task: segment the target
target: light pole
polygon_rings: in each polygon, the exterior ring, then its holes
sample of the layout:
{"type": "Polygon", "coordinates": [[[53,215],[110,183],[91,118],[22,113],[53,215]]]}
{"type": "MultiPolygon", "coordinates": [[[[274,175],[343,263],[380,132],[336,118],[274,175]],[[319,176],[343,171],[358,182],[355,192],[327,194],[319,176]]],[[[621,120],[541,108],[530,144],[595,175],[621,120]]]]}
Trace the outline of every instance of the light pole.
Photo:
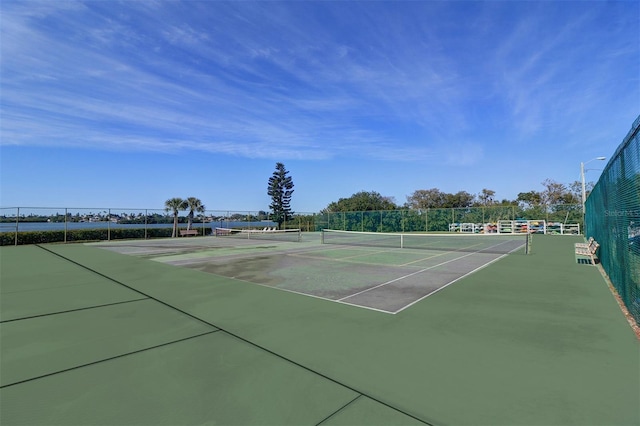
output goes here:
{"type": "Polygon", "coordinates": [[[582,202],[583,216],[586,212],[586,208],[585,206],[586,200],[586,194],[585,173],[586,169],[585,171],[584,165],[592,161],[599,160],[604,160],[607,158],[600,156],[602,157],[597,157],[586,162],[581,162],[581,173],[582,195],[582,202]]]}

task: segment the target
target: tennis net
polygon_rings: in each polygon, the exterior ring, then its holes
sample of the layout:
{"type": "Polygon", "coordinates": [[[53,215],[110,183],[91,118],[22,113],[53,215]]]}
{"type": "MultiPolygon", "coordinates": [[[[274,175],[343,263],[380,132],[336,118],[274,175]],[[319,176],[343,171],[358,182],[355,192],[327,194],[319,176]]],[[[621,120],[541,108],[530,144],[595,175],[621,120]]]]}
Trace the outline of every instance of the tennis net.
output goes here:
{"type": "Polygon", "coordinates": [[[268,228],[263,230],[259,230],[243,229],[241,230],[229,228],[215,228],[215,235],[220,237],[231,238],[238,238],[252,240],[268,240],[291,241],[297,242],[301,241],[301,229],[293,229],[277,230],[268,228]]]}
{"type": "Polygon", "coordinates": [[[525,253],[529,253],[530,240],[531,236],[527,233],[512,234],[414,234],[345,231],[325,229],[322,232],[322,243],[352,246],[364,246],[398,248],[423,249],[446,251],[471,252],[505,254],[524,248],[525,253]]]}

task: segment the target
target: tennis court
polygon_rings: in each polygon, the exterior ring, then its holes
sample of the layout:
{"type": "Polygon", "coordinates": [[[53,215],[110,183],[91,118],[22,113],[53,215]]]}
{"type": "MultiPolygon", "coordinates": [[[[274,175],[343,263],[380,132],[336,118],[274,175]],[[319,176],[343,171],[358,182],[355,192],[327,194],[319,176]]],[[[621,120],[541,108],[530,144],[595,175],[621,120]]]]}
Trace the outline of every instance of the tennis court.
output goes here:
{"type": "MultiPolygon", "coordinates": [[[[0,422],[4,425],[113,425],[202,424],[273,425],[446,425],[628,425],[640,423],[639,401],[640,346],[597,268],[575,263],[572,237],[536,236],[529,256],[515,252],[491,263],[488,255],[482,268],[394,315],[289,291],[277,291],[284,268],[259,262],[276,262],[266,253],[275,252],[292,262],[319,261],[324,266],[392,269],[416,260],[418,271],[438,262],[421,259],[438,254],[432,249],[414,249],[396,256],[402,249],[322,244],[303,235],[302,241],[246,241],[207,237],[87,244],[55,244],[0,248],[0,422]],[[211,261],[223,263],[246,261],[247,276],[241,279],[200,271],[211,261]],[[208,261],[198,266],[188,264],[199,256],[208,261]],[[275,275],[272,284],[259,283],[264,276],[275,275]]],[[[333,298],[343,290],[329,288],[333,298]]],[[[460,250],[453,257],[473,253],[460,250]]]]}
{"type": "Polygon", "coordinates": [[[193,239],[96,244],[101,247],[121,253],[141,256],[172,265],[186,267],[251,283],[393,314],[397,313],[468,275],[510,254],[525,255],[528,235],[393,234],[331,231],[327,230],[320,233],[302,233],[265,231],[240,232],[233,234],[220,232],[216,237],[193,239]]]}

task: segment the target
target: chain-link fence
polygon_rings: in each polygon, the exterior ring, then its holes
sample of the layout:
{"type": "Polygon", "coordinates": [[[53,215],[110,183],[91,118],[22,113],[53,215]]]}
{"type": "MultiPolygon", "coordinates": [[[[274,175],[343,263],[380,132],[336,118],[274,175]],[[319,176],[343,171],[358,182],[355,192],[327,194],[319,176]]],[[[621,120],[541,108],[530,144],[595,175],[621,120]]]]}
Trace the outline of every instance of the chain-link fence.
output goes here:
{"type": "MultiPolygon", "coordinates": [[[[171,237],[174,233],[174,214],[163,209],[110,208],[24,207],[0,207],[0,245],[13,245],[52,242],[94,241],[138,238],[142,239],[166,237],[171,237]]],[[[270,215],[263,211],[208,210],[202,213],[195,213],[191,219],[188,211],[179,211],[177,218],[177,231],[189,229],[198,231],[198,235],[211,235],[215,227],[228,228],[240,228],[259,229],[265,227],[274,227],[279,224],[270,220],[270,215]]],[[[316,229],[314,222],[314,214],[297,214],[282,224],[281,228],[285,229],[298,228],[304,231],[312,231],[316,229]]]]}
{"type": "Polygon", "coordinates": [[[601,264],[630,313],[640,325],[640,115],[635,121],[631,129],[608,163],[586,202],[586,236],[595,238],[600,245],[598,254],[601,264]]]}
{"type": "MultiPolygon", "coordinates": [[[[161,209],[104,208],[0,207],[0,245],[13,245],[52,242],[66,242],[168,237],[172,237],[174,218],[172,212],[161,209]]],[[[281,224],[280,229],[301,229],[304,233],[327,229],[379,232],[445,232],[451,230],[451,225],[459,223],[476,225],[491,224],[507,220],[536,220],[545,221],[549,230],[553,225],[578,224],[581,230],[582,218],[580,205],[535,206],[530,208],[510,205],[445,209],[365,211],[357,212],[297,213],[281,224]]],[[[214,228],[245,228],[258,229],[277,226],[267,211],[257,211],[208,210],[193,215],[190,223],[188,211],[178,211],[177,230],[197,230],[199,235],[212,235],[214,228]]]]}
{"type": "Polygon", "coordinates": [[[515,221],[519,220],[544,222],[549,230],[556,226],[560,229],[565,225],[578,225],[571,229],[582,229],[582,205],[570,205],[534,206],[528,208],[514,205],[459,208],[450,208],[415,210],[399,210],[344,212],[329,212],[321,214],[315,216],[316,229],[330,229],[369,232],[447,232],[452,230],[452,225],[461,224],[474,225],[476,230],[481,230],[484,225],[496,224],[500,221],[515,221]]]}

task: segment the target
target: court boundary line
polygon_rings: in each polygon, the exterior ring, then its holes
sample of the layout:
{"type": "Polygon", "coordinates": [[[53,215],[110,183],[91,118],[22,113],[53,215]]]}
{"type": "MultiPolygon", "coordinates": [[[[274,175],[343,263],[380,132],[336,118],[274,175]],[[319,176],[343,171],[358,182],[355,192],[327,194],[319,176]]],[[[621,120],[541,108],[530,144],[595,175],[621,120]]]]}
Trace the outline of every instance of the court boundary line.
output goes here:
{"type": "MultiPolygon", "coordinates": [[[[153,256],[139,255],[131,253],[121,253],[116,251],[112,251],[118,254],[132,256],[143,259],[151,260],[156,262],[179,266],[200,263],[204,260],[211,259],[232,260],[230,261],[241,260],[247,258],[253,258],[260,254],[266,253],[263,251],[259,253],[251,252],[247,252],[217,256],[199,257],[166,262],[157,258],[168,257],[175,255],[180,256],[183,254],[174,254],[166,256],[153,256]]],[[[284,249],[268,251],[268,255],[277,255],[279,254],[304,257],[298,254],[321,250],[316,248],[301,248],[303,249],[292,250],[284,249]]],[[[227,249],[232,249],[235,247],[223,247],[227,249]]],[[[98,247],[102,249],[105,247],[98,247]]]]}
{"type": "Polygon", "coordinates": [[[217,329],[208,333],[221,331],[226,334],[238,340],[246,343],[302,369],[349,390],[362,395],[382,405],[407,416],[429,426],[435,426],[435,423],[421,419],[399,408],[393,406],[367,393],[360,391],[354,387],[313,369],[285,356],[247,339],[222,327],[200,318],[181,309],[132,287],[114,278],[108,276],[89,267],[71,259],[63,255],[50,250],[39,244],[35,244],[35,246],[76,265],[87,270],[141,294],[171,309],[173,309],[187,316],[212,327],[217,329]]]}
{"type": "MultiPolygon", "coordinates": [[[[410,265],[399,264],[389,264],[369,262],[349,260],[356,256],[354,256],[347,259],[343,259],[320,257],[303,254],[289,254],[290,256],[298,258],[315,260],[320,261],[332,262],[349,264],[356,265],[363,265],[378,266],[392,268],[418,268],[410,265]]],[[[422,258],[424,259],[419,259],[419,261],[427,260],[430,258],[422,258]]],[[[385,251],[381,252],[371,252],[374,253],[384,253],[385,251]]]]}
{"type": "MultiPolygon", "coordinates": [[[[319,248],[315,250],[308,250],[312,253],[315,252],[337,250],[348,250],[348,249],[364,251],[364,254],[360,254],[348,256],[343,257],[338,259],[332,258],[328,258],[309,256],[300,255],[296,253],[292,253],[291,255],[295,256],[331,260],[329,261],[349,262],[350,259],[377,254],[393,252],[401,250],[396,248],[389,248],[382,250],[378,247],[368,247],[371,250],[367,250],[367,247],[344,246],[332,249],[319,248]]],[[[373,264],[375,263],[363,262],[358,262],[365,264],[373,264]]],[[[394,266],[402,266],[400,265],[391,265],[394,266]]],[[[306,251],[301,253],[307,253],[306,251]]]]}
{"type": "Polygon", "coordinates": [[[0,386],[1,389],[29,382],[43,378],[53,376],[59,374],[94,365],[133,355],[166,346],[201,337],[223,331],[217,328],[216,329],[179,339],[152,346],[102,359],[83,364],[78,365],[53,372],[37,376],[0,386]]]}
{"type": "MultiPolygon", "coordinates": [[[[364,290],[343,297],[339,299],[334,299],[294,290],[227,276],[210,272],[206,273],[222,278],[273,289],[330,302],[338,303],[358,308],[365,309],[385,314],[395,315],[427,297],[437,292],[455,282],[515,251],[522,249],[522,245],[517,247],[497,258],[492,259],[475,269],[442,285],[431,292],[394,311],[348,302],[347,299],[423,272],[466,257],[479,254],[495,254],[493,253],[482,253],[483,250],[487,250],[497,246],[511,242],[512,241],[503,241],[499,243],[483,249],[468,253],[458,257],[433,265],[364,290]]],[[[370,249],[369,253],[400,252],[404,250],[423,251],[422,249],[403,249],[391,247],[386,250],[378,250],[374,247],[337,245],[332,249],[318,248],[307,248],[290,251],[285,249],[272,253],[288,255],[294,257],[311,259],[321,261],[399,268],[406,267],[412,268],[413,266],[405,264],[395,265],[389,265],[377,263],[361,262],[355,262],[348,260],[319,257],[305,254],[318,251],[354,249],[366,251],[370,249]]],[[[204,257],[172,262],[164,262],[153,259],[148,259],[157,262],[180,267],[188,267],[187,265],[203,263],[204,257]]],[[[220,259],[240,260],[244,258],[253,258],[253,252],[241,255],[219,256],[220,259]]],[[[451,254],[457,251],[446,251],[439,254],[413,261],[408,263],[413,263],[451,254]]]]}
{"type": "Polygon", "coordinates": [[[462,279],[496,262],[509,255],[508,253],[507,253],[484,264],[468,272],[461,276],[456,278],[449,282],[437,288],[431,292],[408,304],[393,313],[396,314],[401,312],[410,307],[431,296],[462,279]]]}
{"type": "Polygon", "coordinates": [[[350,405],[357,401],[360,398],[364,396],[362,394],[358,394],[357,396],[330,414],[320,421],[320,422],[316,423],[316,426],[318,426],[324,423],[346,408],[350,405]]]}
{"type": "Polygon", "coordinates": [[[414,301],[400,309],[394,312],[394,314],[399,313],[412,306],[443,289],[456,282],[496,262],[509,255],[517,250],[522,249],[522,247],[518,247],[508,252],[497,258],[492,260],[487,263],[476,268],[440,287],[426,295],[414,301]]]}
{"type": "MultiPolygon", "coordinates": [[[[388,267],[394,267],[401,268],[405,267],[412,268],[418,268],[421,266],[413,266],[414,263],[427,261],[431,259],[456,253],[458,251],[444,251],[440,253],[407,262],[400,264],[391,264],[357,261],[352,261],[351,259],[371,254],[388,253],[415,253],[424,252],[424,249],[407,248],[403,249],[395,248],[391,248],[388,250],[382,250],[372,251],[366,254],[346,257],[342,258],[320,257],[306,254],[306,252],[300,252],[304,254],[295,253],[284,253],[296,257],[323,261],[343,263],[388,267]]],[[[332,249],[318,250],[316,251],[325,251],[346,249],[350,246],[332,249]]],[[[366,250],[366,247],[358,247],[362,250],[366,250]]],[[[476,254],[480,251],[473,252],[470,254],[476,254]]],[[[314,251],[308,250],[312,253],[314,251]]]]}
{"type": "MultiPolygon", "coordinates": [[[[235,277],[228,277],[224,275],[208,272],[202,272],[220,278],[227,279],[239,282],[262,287],[269,289],[276,290],[316,299],[355,307],[375,311],[380,313],[393,315],[394,312],[376,308],[345,302],[338,299],[332,299],[325,297],[298,291],[290,289],[273,286],[267,285],[269,284],[258,283],[235,277]]],[[[176,266],[182,267],[180,264],[176,266]]]]}
{"type": "Polygon", "coordinates": [[[78,308],[67,310],[35,315],[5,320],[1,320],[0,323],[1,324],[17,321],[25,320],[43,317],[48,316],[57,315],[76,312],[80,311],[106,307],[128,303],[137,302],[145,300],[151,300],[147,296],[142,298],[129,300],[99,305],[95,305],[86,307],[78,308]]]}
{"type": "MultiPolygon", "coordinates": [[[[220,278],[263,287],[270,289],[282,291],[302,296],[310,297],[324,301],[332,302],[368,310],[374,311],[385,314],[394,315],[393,311],[386,310],[342,301],[338,299],[334,299],[294,290],[251,281],[235,277],[231,277],[211,272],[199,271],[220,278]]],[[[115,252],[120,255],[131,256],[167,265],[197,270],[188,266],[203,263],[203,258],[188,259],[172,262],[165,262],[151,258],[142,257],[133,255],[115,252]]],[[[333,261],[340,262],[340,259],[331,259],[300,255],[296,253],[308,251],[316,251],[314,250],[301,250],[294,252],[297,254],[288,253],[285,251],[272,252],[272,253],[289,255],[300,258],[307,258],[322,261],[333,261]]],[[[232,255],[230,256],[220,256],[221,259],[241,260],[245,258],[253,258],[256,256],[248,255],[236,256],[232,255]]],[[[387,266],[389,265],[361,262],[356,263],[375,266],[387,266]]],[[[347,263],[357,264],[354,262],[350,262],[344,261],[347,263]]],[[[391,267],[399,267],[396,264],[391,267]]]]}
{"type": "MultiPolygon", "coordinates": [[[[507,242],[507,241],[494,245],[489,247],[485,249],[474,252],[469,253],[465,255],[425,268],[395,279],[386,282],[370,288],[366,289],[343,298],[338,300],[342,301],[349,298],[354,297],[387,285],[401,280],[421,273],[431,269],[474,255],[479,253],[484,250],[496,247],[507,242]]],[[[501,258],[514,251],[522,247],[519,247],[485,264],[486,265],[496,260],[501,258]]],[[[438,288],[444,288],[452,283],[448,283],[443,286],[438,288]]],[[[432,294],[438,290],[434,290],[436,291],[429,293],[432,294]]],[[[464,276],[468,275],[470,273],[466,273],[464,276]]],[[[455,281],[460,278],[456,278],[455,281]]]]}

